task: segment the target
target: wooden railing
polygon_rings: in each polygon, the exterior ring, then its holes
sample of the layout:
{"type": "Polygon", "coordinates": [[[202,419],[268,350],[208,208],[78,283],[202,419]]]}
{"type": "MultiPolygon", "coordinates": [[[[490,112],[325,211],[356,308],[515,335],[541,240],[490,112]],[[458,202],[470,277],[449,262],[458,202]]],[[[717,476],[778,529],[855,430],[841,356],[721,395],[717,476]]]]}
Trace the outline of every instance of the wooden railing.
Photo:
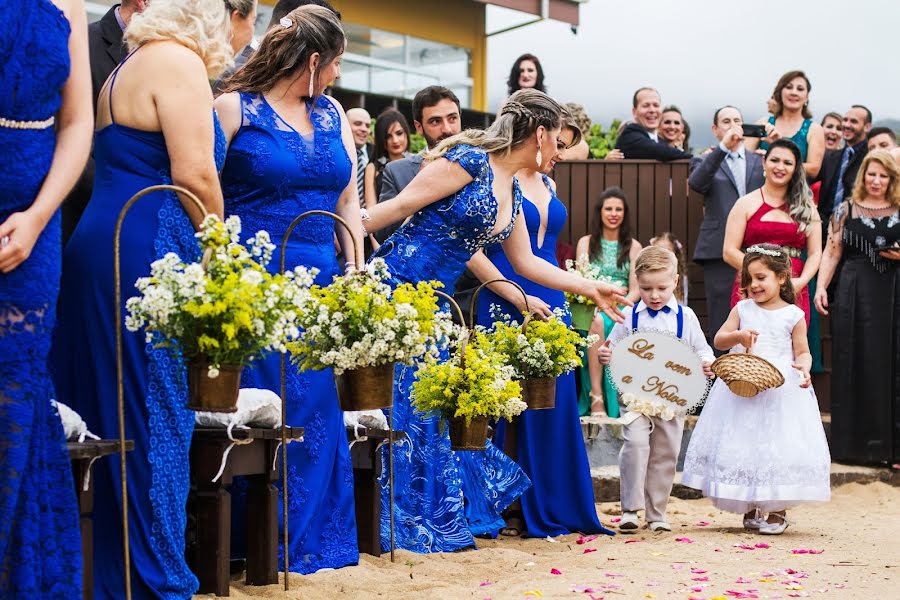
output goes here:
{"type": "Polygon", "coordinates": [[[706,327],[706,303],[701,269],[691,261],[703,215],[703,197],[688,189],[689,161],[660,162],[652,160],[627,160],[615,161],[590,160],[559,163],[555,168],[553,177],[557,185],[557,194],[568,210],[568,221],[559,241],[575,246],[580,237],[588,233],[600,193],[609,186],[618,186],[624,190],[629,206],[629,220],[633,237],[645,245],[657,234],[670,230],[682,242],[688,267],[689,292],[688,296],[689,304],[701,319],[701,323],[706,327]]]}

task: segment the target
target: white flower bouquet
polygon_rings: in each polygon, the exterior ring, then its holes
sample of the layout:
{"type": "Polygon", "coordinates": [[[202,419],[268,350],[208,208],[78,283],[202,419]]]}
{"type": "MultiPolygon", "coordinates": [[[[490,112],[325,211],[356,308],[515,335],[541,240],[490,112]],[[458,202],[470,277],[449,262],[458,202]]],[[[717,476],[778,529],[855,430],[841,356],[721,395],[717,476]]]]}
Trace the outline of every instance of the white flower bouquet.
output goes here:
{"type": "Polygon", "coordinates": [[[656,400],[646,397],[639,397],[632,393],[626,393],[621,395],[621,400],[627,410],[639,413],[648,416],[658,417],[664,420],[671,420],[678,414],[675,409],[672,403],[664,400],[656,400]]]}

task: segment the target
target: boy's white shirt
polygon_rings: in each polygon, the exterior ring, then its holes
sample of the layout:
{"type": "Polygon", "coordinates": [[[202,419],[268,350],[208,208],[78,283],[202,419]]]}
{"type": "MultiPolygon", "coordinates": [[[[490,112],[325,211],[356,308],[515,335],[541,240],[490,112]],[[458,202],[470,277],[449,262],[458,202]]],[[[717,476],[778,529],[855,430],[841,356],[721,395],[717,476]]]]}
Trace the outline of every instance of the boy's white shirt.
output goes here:
{"type": "MultiPolygon", "coordinates": [[[[673,294],[665,305],[671,310],[667,313],[661,311],[653,318],[647,311],[646,305],[642,300],[633,307],[627,307],[623,310],[624,322],[615,324],[607,339],[612,345],[630,335],[633,311],[638,310],[637,330],[653,330],[666,331],[677,335],[677,317],[678,303],[673,294]]],[[[707,341],[697,317],[693,310],[686,306],[682,306],[683,314],[683,323],[682,340],[688,344],[697,354],[704,363],[715,361],[715,356],[707,341]]],[[[642,415],[634,411],[628,411],[619,420],[625,425],[630,424],[642,415]]]]}

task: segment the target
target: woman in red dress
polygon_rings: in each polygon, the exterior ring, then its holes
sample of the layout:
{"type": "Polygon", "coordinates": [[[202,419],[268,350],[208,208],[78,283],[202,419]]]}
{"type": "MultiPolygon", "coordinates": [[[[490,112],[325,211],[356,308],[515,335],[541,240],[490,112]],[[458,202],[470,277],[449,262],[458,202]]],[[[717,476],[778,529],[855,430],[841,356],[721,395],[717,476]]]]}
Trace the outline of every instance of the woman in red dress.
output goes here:
{"type": "MultiPolygon", "coordinates": [[[[739,199],[729,213],[723,249],[724,261],[739,271],[746,249],[756,244],[769,243],[782,246],[792,259],[792,281],[796,294],[796,304],[805,312],[807,325],[810,317],[810,303],[807,285],[818,269],[822,254],[822,240],[821,221],[806,180],[799,148],[791,140],[781,139],[772,143],[765,155],[764,166],[765,182],[763,186],[739,199]],[[805,249],[807,254],[806,261],[801,260],[805,249]]],[[[744,296],[736,279],[732,294],[732,307],[744,296]]]]}

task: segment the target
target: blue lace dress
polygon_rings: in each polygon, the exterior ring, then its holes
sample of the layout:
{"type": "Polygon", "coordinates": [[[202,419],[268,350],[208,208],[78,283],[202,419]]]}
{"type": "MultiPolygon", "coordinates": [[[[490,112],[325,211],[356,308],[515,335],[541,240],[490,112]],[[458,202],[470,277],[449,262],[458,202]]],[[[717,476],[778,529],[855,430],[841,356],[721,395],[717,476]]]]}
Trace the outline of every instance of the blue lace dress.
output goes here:
{"type": "MultiPolygon", "coordinates": [[[[520,498],[528,537],[550,537],[576,532],[613,534],[600,525],[597,515],[589,466],[580,424],[574,372],[559,376],[556,385],[556,405],[554,409],[528,410],[516,419],[516,461],[532,481],[532,486],[520,498]]],[[[538,208],[527,197],[523,203],[523,213],[528,227],[533,254],[558,267],[555,254],[556,240],[566,221],[566,208],[550,187],[545,175],[544,180],[551,193],[544,239],[538,240],[541,218],[538,208]]],[[[487,256],[505,277],[521,285],[527,294],[540,297],[554,309],[564,306],[565,296],[563,292],[545,287],[517,275],[500,246],[492,245],[484,250],[487,256]]],[[[488,289],[479,294],[478,323],[488,326],[492,321],[491,306],[496,304],[504,314],[518,317],[518,309],[488,289]]],[[[493,442],[500,448],[504,448],[507,421],[500,421],[493,442]]]]}
{"type": "MultiPolygon", "coordinates": [[[[317,209],[334,212],[338,199],[350,179],[352,167],[341,138],[341,116],[330,99],[321,96],[309,110],[314,132],[304,137],[278,116],[262,95],[241,94],[242,122],[229,147],[222,177],[226,215],[240,216],[244,233],[247,237],[259,230],[267,230],[278,247],[269,266],[275,272],[280,262],[280,243],[291,221],[305,211],[317,209]]],[[[286,363],[287,424],[305,428],[305,441],[288,445],[289,563],[291,572],[310,573],[323,568],[339,568],[359,561],[353,498],[353,469],[332,371],[300,371],[286,363]]],[[[286,268],[303,265],[321,270],[316,283],[328,284],[339,271],[334,244],[335,222],[327,217],[315,216],[302,221],[294,230],[286,252],[286,268]]],[[[280,358],[276,354],[245,370],[241,386],[267,389],[280,393],[280,358]]],[[[243,549],[245,481],[237,480],[233,487],[233,556],[243,549]]]]}
{"type": "MultiPolygon", "coordinates": [[[[114,306],[113,249],[114,226],[125,202],[139,190],[152,185],[171,183],[170,162],[162,132],[138,130],[115,122],[113,100],[116,71],[109,85],[111,124],[95,132],[94,151],[96,170],[92,199],[64,251],[59,320],[54,334],[51,363],[58,398],[78,411],[92,431],[103,438],[118,438],[115,337],[114,320],[124,313],[124,300],[135,295],[134,280],[149,275],[150,263],[173,251],[185,260],[197,260],[200,254],[192,226],[175,193],[159,192],[144,197],[133,206],[124,221],[121,238],[122,306],[114,306]]],[[[186,369],[179,353],[146,342],[144,333],[123,332],[123,343],[126,437],[134,440],[135,448],[126,458],[128,487],[132,593],[134,598],[189,598],[199,585],[185,561],[186,502],[189,489],[189,450],[194,424],[194,413],[185,408],[187,401],[186,369]]],[[[102,459],[93,466],[94,502],[94,598],[124,598],[124,571],[122,550],[120,462],[117,455],[102,459]]],[[[225,139],[216,119],[215,126],[217,166],[224,160],[225,139]]]]}
{"type": "MultiPolygon", "coordinates": [[[[37,240],[29,257],[10,273],[0,273],[0,489],[0,598],[77,598],[81,596],[81,561],[78,511],[62,426],[55,408],[51,408],[52,386],[46,363],[55,316],[60,273],[60,219],[58,210],[37,240]]],[[[36,0],[0,12],[0,117],[12,120],[46,120],[61,108],[60,90],[69,76],[69,20],[48,0],[36,0]]],[[[26,210],[32,204],[51,165],[56,141],[54,126],[43,129],[13,129],[0,126],[0,224],[14,213],[26,210]]]]}
{"type": "MultiPolygon", "coordinates": [[[[394,429],[406,432],[408,439],[394,450],[395,530],[397,547],[417,552],[451,551],[474,545],[473,534],[487,533],[502,525],[501,512],[530,485],[526,475],[505,455],[490,443],[486,452],[451,452],[447,428],[441,433],[438,418],[414,413],[409,394],[417,367],[397,365],[393,421],[394,429]]],[[[498,204],[492,193],[493,174],[485,152],[467,145],[459,145],[447,152],[445,158],[462,166],[474,179],[455,194],[431,204],[417,213],[385,242],[373,256],[384,258],[396,283],[435,280],[443,282],[447,293],[452,294],[454,284],[475,252],[489,244],[505,240],[511,233],[523,199],[518,184],[514,184],[513,220],[497,234],[493,234],[498,218],[498,204]]],[[[381,538],[384,549],[389,545],[389,513],[387,477],[383,475],[381,538]]]]}

